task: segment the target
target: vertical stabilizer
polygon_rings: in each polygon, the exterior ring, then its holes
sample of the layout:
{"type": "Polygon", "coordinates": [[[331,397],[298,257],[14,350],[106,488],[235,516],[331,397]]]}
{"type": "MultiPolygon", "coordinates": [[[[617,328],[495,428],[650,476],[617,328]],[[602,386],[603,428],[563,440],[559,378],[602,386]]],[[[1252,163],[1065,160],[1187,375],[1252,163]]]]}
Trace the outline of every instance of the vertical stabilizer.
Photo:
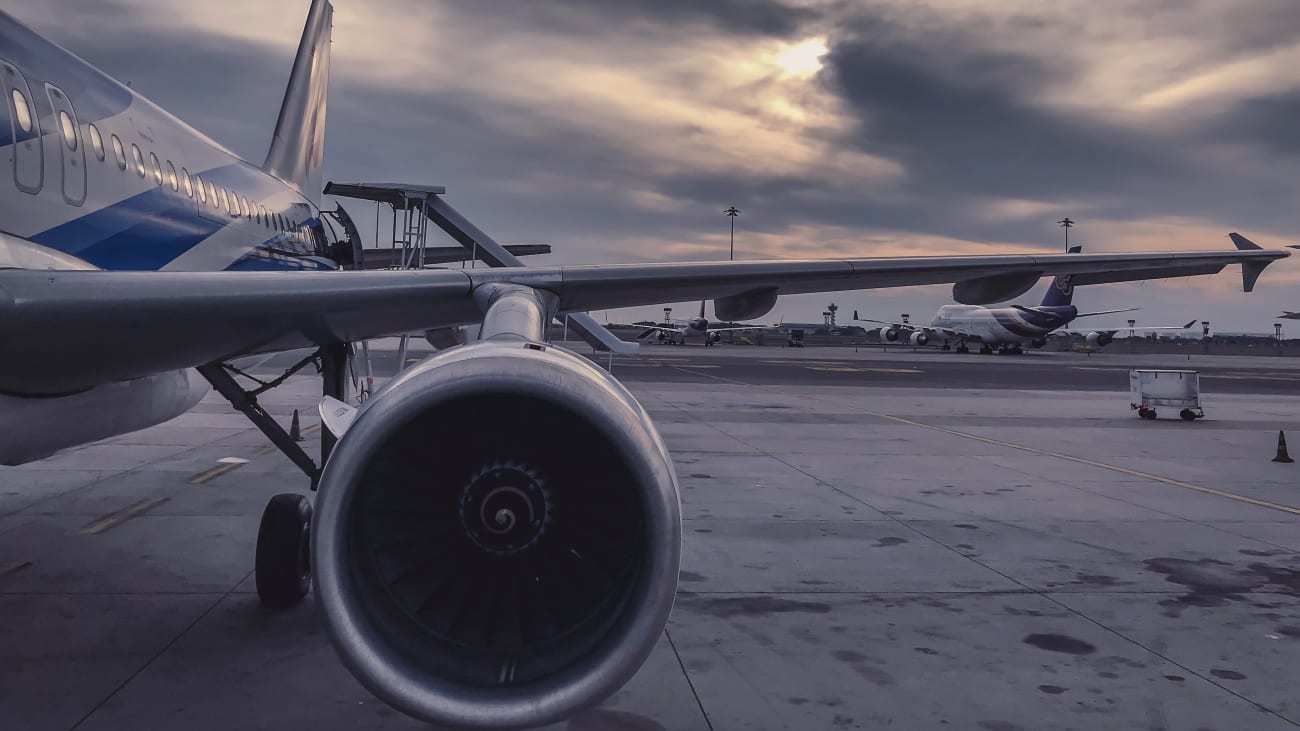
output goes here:
{"type": "Polygon", "coordinates": [[[268,172],[295,187],[310,200],[319,203],[323,181],[322,166],[332,18],[332,7],[327,0],[313,0],[287,86],[269,151],[263,167],[268,172]]]}
{"type": "MultiPolygon", "coordinates": [[[[1059,306],[1067,306],[1072,304],[1073,288],[1072,275],[1065,274],[1055,278],[1045,294],[1041,304],[1042,307],[1059,306]]],[[[1077,245],[1069,247],[1067,253],[1076,254],[1081,252],[1082,247],[1077,245]]]]}

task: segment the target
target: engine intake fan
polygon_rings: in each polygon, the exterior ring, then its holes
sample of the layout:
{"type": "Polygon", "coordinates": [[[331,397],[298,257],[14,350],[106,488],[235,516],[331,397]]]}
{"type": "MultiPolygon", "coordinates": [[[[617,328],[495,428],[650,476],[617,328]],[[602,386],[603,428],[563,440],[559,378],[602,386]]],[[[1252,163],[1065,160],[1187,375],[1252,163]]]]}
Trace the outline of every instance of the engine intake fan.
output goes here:
{"type": "Polygon", "coordinates": [[[313,536],[313,561],[317,591],[331,638],[347,666],[374,694],[419,719],[461,728],[523,727],[554,722],[603,699],[631,678],[659,639],[675,598],[681,535],[678,487],[668,454],[644,410],[616,380],[584,360],[540,344],[516,342],[478,343],[446,351],[410,369],[365,405],[336,446],[322,477],[313,536]]]}

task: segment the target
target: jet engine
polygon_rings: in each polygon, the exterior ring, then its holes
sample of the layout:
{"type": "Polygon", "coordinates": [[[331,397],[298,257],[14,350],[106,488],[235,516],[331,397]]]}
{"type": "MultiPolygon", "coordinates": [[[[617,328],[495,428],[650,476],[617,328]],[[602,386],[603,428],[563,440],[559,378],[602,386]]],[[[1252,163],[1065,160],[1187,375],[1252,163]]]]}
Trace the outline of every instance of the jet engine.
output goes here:
{"type": "Polygon", "coordinates": [[[1086,337],[1087,344],[1091,347],[1103,347],[1111,343],[1113,339],[1113,333],[1101,332],[1091,332],[1086,337]]]}
{"type": "Polygon", "coordinates": [[[895,328],[888,328],[881,331],[885,340],[892,342],[897,341],[900,335],[900,331],[895,328]]]}
{"type": "Polygon", "coordinates": [[[335,447],[321,479],[312,542],[313,572],[329,635],[347,667],[371,692],[403,711],[428,722],[461,728],[515,728],[549,724],[602,700],[632,677],[660,638],[676,594],[681,538],[679,491],[671,460],[648,415],[621,384],[584,360],[538,343],[499,339],[443,351],[402,374],[360,410],[335,447]]]}
{"type": "Polygon", "coordinates": [[[929,341],[929,336],[922,332],[914,332],[910,337],[910,343],[914,346],[921,346],[926,345],[929,341]]]}

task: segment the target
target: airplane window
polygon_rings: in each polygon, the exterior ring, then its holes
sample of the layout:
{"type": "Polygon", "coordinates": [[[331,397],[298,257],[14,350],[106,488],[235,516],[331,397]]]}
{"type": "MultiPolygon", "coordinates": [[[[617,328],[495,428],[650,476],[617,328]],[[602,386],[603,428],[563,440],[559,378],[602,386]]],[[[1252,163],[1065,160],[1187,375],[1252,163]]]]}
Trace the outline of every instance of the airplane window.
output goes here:
{"type": "Polygon", "coordinates": [[[176,169],[169,159],[167,162],[167,177],[170,187],[175,191],[179,190],[179,184],[176,169]]]}
{"type": "Polygon", "coordinates": [[[194,183],[200,203],[207,203],[207,197],[204,182],[198,175],[194,175],[194,183]]]}
{"type": "Polygon", "coordinates": [[[18,124],[23,132],[30,132],[32,129],[32,113],[25,96],[18,88],[12,89],[12,99],[14,106],[18,124]]]}
{"type": "Polygon", "coordinates": [[[194,188],[189,174],[186,168],[181,168],[181,178],[187,197],[192,198],[194,197],[194,188]]]}
{"type": "Polygon", "coordinates": [[[230,209],[229,199],[226,190],[224,187],[218,189],[218,194],[219,194],[221,203],[219,207],[228,210],[230,209]]]}
{"type": "Polygon", "coordinates": [[[160,162],[155,153],[151,152],[150,157],[151,168],[156,185],[161,185],[163,180],[163,174],[160,162]]]}
{"type": "Polygon", "coordinates": [[[263,223],[263,216],[262,218],[263,208],[255,203],[253,207],[255,219],[256,223],[260,224],[263,223]]]}
{"type": "Polygon", "coordinates": [[[95,124],[89,124],[88,129],[89,135],[94,153],[98,160],[103,161],[105,158],[105,150],[103,140],[100,132],[95,124]]]}
{"type": "Polygon", "coordinates": [[[137,174],[141,177],[145,177],[146,173],[145,165],[142,153],[139,147],[134,143],[132,143],[131,148],[137,174]]]}
{"type": "Polygon", "coordinates": [[[221,206],[218,196],[217,187],[209,180],[207,184],[208,193],[214,208],[220,208],[221,206]]]}
{"type": "Polygon", "coordinates": [[[245,217],[250,217],[251,214],[248,201],[246,197],[240,196],[240,208],[241,214],[245,217]]]}
{"type": "Polygon", "coordinates": [[[75,150],[77,147],[77,140],[76,127],[70,115],[64,110],[59,110],[58,116],[63,139],[69,150],[75,150]]]}
{"type": "Polygon", "coordinates": [[[119,169],[124,170],[127,168],[127,157],[122,142],[115,133],[111,137],[111,142],[114,150],[115,156],[119,169]]]}

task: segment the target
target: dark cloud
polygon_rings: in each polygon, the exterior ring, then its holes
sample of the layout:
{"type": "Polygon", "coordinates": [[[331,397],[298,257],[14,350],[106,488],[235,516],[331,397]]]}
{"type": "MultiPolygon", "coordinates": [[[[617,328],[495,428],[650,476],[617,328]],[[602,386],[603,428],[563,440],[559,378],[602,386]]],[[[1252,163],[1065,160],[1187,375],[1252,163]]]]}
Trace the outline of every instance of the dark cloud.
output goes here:
{"type": "Polygon", "coordinates": [[[1228,110],[1211,125],[1207,131],[1209,137],[1234,141],[1257,147],[1271,156],[1285,157],[1300,161],[1300,135],[1297,131],[1300,120],[1300,91],[1292,91],[1274,96],[1248,99],[1228,110]]]}
{"type": "Polygon", "coordinates": [[[456,9],[458,13],[478,15],[514,23],[542,24],[557,29],[618,32],[620,28],[641,28],[648,25],[675,30],[703,26],[722,33],[789,37],[820,16],[814,9],[787,5],[777,0],[494,0],[490,2],[466,3],[456,9]]]}
{"type": "Polygon", "coordinates": [[[1155,142],[1155,132],[1120,128],[1093,120],[1074,119],[1067,113],[1046,108],[1035,101],[1048,85],[1073,83],[1068,72],[1052,67],[1047,60],[980,46],[981,38],[951,33],[911,36],[889,23],[870,18],[859,22],[834,41],[826,61],[825,80],[857,111],[861,121],[859,136],[851,142],[865,150],[884,150],[905,162],[916,188],[930,191],[1047,199],[1071,197],[1179,174],[1183,165],[1155,142]]]}

